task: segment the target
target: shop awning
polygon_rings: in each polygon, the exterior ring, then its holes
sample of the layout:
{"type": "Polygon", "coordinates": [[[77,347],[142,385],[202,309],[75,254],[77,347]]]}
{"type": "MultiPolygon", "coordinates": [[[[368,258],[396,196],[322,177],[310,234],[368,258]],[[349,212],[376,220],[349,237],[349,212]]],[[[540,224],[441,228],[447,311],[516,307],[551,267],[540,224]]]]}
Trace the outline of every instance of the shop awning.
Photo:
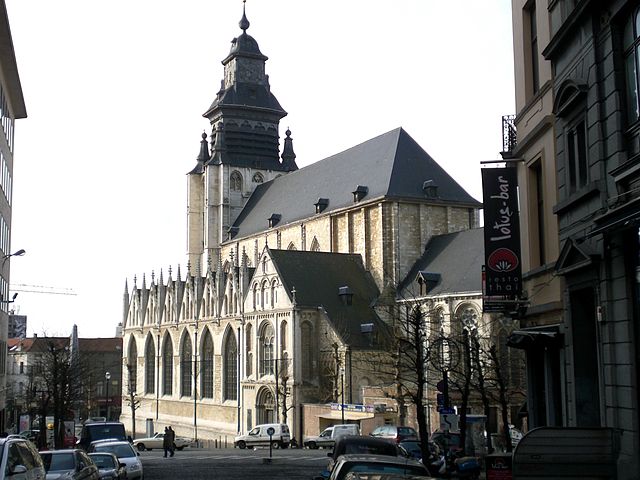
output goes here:
{"type": "Polygon", "coordinates": [[[556,330],[528,330],[514,330],[507,340],[507,346],[519,349],[530,349],[551,347],[558,348],[561,346],[562,335],[556,330]]]}
{"type": "MultiPolygon", "coordinates": [[[[344,420],[359,420],[371,418],[374,418],[374,413],[346,411],[345,409],[344,414],[344,420]]],[[[335,420],[342,420],[342,412],[338,410],[333,410],[329,412],[316,415],[320,418],[335,420]]]]}

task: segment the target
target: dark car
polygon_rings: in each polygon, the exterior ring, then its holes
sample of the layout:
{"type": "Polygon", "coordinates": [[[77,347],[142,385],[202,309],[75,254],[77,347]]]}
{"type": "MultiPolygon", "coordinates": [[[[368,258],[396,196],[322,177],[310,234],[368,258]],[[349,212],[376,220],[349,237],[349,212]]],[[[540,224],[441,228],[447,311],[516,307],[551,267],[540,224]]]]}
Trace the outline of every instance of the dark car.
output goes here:
{"type": "Polygon", "coordinates": [[[417,431],[413,427],[390,425],[382,425],[373,430],[370,435],[374,437],[390,439],[396,443],[399,443],[404,440],[417,440],[419,439],[417,431]]]}
{"type": "Polygon", "coordinates": [[[123,424],[119,422],[88,422],[83,425],[78,446],[84,450],[88,450],[91,443],[95,441],[108,439],[121,441],[126,440],[126,432],[123,424]]]}
{"type": "Polygon", "coordinates": [[[402,457],[392,457],[385,455],[353,455],[347,454],[339,457],[334,468],[328,480],[353,480],[361,478],[360,474],[372,480],[380,478],[391,474],[400,475],[405,478],[415,476],[419,478],[431,478],[427,469],[422,463],[414,460],[402,457]]]}
{"type": "Polygon", "coordinates": [[[46,478],[51,480],[61,478],[72,480],[99,480],[100,478],[97,466],[82,449],[66,449],[64,450],[41,451],[40,453],[46,472],[46,478]]]}
{"type": "Polygon", "coordinates": [[[456,432],[449,432],[435,431],[431,437],[431,441],[438,445],[439,448],[445,453],[450,452],[454,453],[462,450],[461,441],[461,437],[460,433],[456,432]]]}
{"type": "Polygon", "coordinates": [[[359,435],[344,435],[337,439],[332,451],[326,455],[330,458],[327,470],[330,472],[339,456],[347,454],[368,454],[377,455],[398,456],[399,451],[396,445],[386,439],[373,438],[369,436],[359,435]]]}
{"type": "MultiPolygon", "coordinates": [[[[415,440],[404,440],[399,443],[398,447],[400,450],[406,457],[421,460],[423,456],[420,442],[415,440]]],[[[440,453],[440,449],[438,445],[432,442],[428,442],[428,450],[430,457],[438,457],[440,453]]]]}
{"type": "Polygon", "coordinates": [[[101,480],[124,480],[127,478],[126,465],[120,462],[115,454],[108,452],[96,452],[88,454],[98,468],[101,480]]]}

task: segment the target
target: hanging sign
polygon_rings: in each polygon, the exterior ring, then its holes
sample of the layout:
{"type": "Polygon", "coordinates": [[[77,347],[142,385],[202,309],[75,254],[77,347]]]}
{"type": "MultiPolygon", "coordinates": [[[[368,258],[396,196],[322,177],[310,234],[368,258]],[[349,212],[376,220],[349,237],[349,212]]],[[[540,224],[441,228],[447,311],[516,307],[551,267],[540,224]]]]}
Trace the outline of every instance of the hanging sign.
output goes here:
{"type": "Polygon", "coordinates": [[[513,166],[504,168],[486,168],[482,170],[484,225],[485,273],[485,296],[505,296],[510,297],[520,295],[522,288],[522,275],[517,185],[517,170],[513,166]]]}

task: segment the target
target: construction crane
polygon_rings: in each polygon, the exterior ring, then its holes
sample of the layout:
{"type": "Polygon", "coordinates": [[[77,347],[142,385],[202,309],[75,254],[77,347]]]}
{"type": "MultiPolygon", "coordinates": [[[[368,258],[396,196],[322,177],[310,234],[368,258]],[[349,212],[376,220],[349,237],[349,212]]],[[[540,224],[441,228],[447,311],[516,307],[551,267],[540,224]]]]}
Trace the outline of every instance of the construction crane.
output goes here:
{"type": "Polygon", "coordinates": [[[10,286],[10,291],[17,292],[23,292],[44,294],[63,295],[69,295],[76,296],[77,294],[73,289],[65,287],[56,287],[40,285],[18,284],[14,284],[10,286]]]}

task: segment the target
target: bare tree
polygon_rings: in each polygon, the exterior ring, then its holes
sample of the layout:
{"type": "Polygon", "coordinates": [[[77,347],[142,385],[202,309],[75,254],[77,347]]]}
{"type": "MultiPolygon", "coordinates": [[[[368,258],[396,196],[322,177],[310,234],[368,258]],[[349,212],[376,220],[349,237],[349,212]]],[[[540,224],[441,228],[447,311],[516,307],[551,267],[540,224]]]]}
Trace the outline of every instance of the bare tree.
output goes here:
{"type": "Polygon", "coordinates": [[[140,406],[141,403],[138,397],[136,390],[136,386],[134,380],[133,381],[135,375],[134,366],[127,362],[126,366],[128,374],[128,383],[127,390],[128,396],[126,397],[126,401],[131,410],[132,426],[132,438],[136,439],[136,411],[140,406]]]}
{"type": "Polygon", "coordinates": [[[36,368],[37,382],[38,386],[34,390],[34,395],[41,394],[41,436],[44,437],[46,426],[46,416],[51,402],[54,421],[53,425],[54,431],[54,448],[62,448],[64,439],[64,420],[73,419],[73,409],[81,395],[81,388],[82,368],[72,357],[67,339],[45,338],[44,351],[36,368]]]}

